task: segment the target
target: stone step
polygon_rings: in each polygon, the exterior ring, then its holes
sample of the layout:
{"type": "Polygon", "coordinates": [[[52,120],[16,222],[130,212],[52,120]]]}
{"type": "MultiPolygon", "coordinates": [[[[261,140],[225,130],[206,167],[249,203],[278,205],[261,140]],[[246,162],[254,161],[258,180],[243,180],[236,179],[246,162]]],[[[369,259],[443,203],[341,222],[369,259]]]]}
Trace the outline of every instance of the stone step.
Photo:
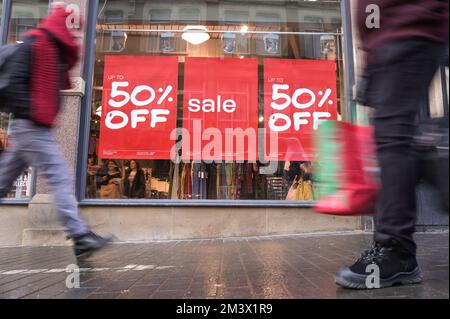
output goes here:
{"type": "Polygon", "coordinates": [[[71,245],[71,241],[66,239],[66,234],[63,228],[24,228],[22,234],[22,246],[60,246],[62,245],[67,246],[71,245]]]}

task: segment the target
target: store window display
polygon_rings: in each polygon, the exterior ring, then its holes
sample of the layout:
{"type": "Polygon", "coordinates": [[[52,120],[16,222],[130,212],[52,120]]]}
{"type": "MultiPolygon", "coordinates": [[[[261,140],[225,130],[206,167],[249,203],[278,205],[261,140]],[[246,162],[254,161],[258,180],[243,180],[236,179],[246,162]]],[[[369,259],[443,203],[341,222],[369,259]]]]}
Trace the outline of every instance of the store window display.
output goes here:
{"type": "MultiPolygon", "coordinates": [[[[21,43],[22,40],[21,35],[31,29],[37,26],[41,19],[46,16],[48,12],[49,0],[12,0],[11,15],[8,28],[7,44],[21,43]]],[[[29,168],[13,183],[12,190],[7,195],[7,199],[29,199],[32,194],[33,177],[31,168],[29,168]]],[[[0,154],[7,147],[10,142],[8,138],[8,134],[13,118],[11,114],[4,113],[0,113],[0,154]]],[[[2,1],[0,1],[0,13],[2,6],[2,1]]]]}
{"type": "MultiPolygon", "coordinates": [[[[31,169],[32,168],[28,169],[13,183],[11,191],[7,194],[6,198],[13,199],[26,199],[30,197],[31,193],[32,179],[31,169]]],[[[12,115],[5,113],[0,113],[0,156],[5,149],[9,145],[10,141],[8,137],[8,133],[10,129],[12,121],[12,115]]]]}
{"type": "Polygon", "coordinates": [[[345,102],[342,71],[340,6],[338,1],[320,1],[299,3],[297,8],[287,7],[283,4],[264,4],[248,6],[245,2],[225,1],[215,4],[204,1],[142,1],[138,3],[121,0],[109,0],[101,8],[97,22],[95,64],[91,118],[87,156],[85,199],[212,200],[247,200],[310,201],[314,199],[314,167],[313,132],[329,110],[333,109],[331,118],[341,118],[341,107],[345,102]],[[255,131],[256,141],[253,146],[260,152],[265,140],[256,131],[273,127],[280,129],[283,151],[270,159],[260,155],[252,157],[250,136],[243,144],[243,150],[237,150],[240,133],[236,130],[234,149],[217,157],[198,155],[213,145],[200,141],[201,151],[194,150],[196,139],[203,137],[207,125],[216,130],[212,135],[230,128],[246,130],[247,126],[255,131]],[[315,78],[317,86],[313,89],[300,81],[279,76],[278,64],[287,74],[295,68],[309,68],[309,61],[317,73],[317,77],[302,70],[303,78],[315,78]],[[190,133],[191,145],[185,144],[173,151],[180,131],[190,133]],[[331,70],[333,81],[322,85],[320,78],[322,66],[331,70]],[[288,194],[295,184],[305,190],[294,198],[288,194]],[[160,141],[175,136],[172,144],[160,141]],[[317,112],[306,113],[313,103],[317,112]],[[285,87],[289,80],[297,90],[285,87]],[[178,161],[168,153],[178,155],[184,159],[178,161]],[[203,133],[194,132],[197,122],[203,133]],[[232,155],[233,160],[225,160],[226,154],[232,155]],[[288,61],[299,61],[291,66],[288,61]],[[271,108],[274,114],[270,115],[267,110],[271,108]],[[223,67],[229,61],[231,67],[223,67]]]}
{"type": "Polygon", "coordinates": [[[48,14],[49,0],[12,0],[11,17],[9,25],[8,39],[8,43],[15,43],[22,40],[21,35],[25,32],[34,28],[41,20],[44,17],[48,14]]]}

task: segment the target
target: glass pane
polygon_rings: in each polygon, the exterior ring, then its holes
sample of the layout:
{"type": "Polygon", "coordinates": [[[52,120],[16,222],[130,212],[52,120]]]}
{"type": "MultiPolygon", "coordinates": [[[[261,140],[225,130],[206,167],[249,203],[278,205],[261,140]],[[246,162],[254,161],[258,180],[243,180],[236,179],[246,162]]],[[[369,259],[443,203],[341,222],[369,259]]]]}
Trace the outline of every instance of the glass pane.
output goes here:
{"type": "Polygon", "coordinates": [[[20,36],[25,32],[37,26],[40,21],[48,14],[48,10],[49,0],[13,0],[12,6],[11,19],[9,29],[8,43],[14,43],[20,40],[20,36]]]}
{"type": "MultiPolygon", "coordinates": [[[[14,182],[10,191],[7,195],[6,198],[24,199],[30,197],[31,187],[31,168],[29,168],[14,182]]],[[[12,115],[4,113],[0,113],[0,156],[5,149],[9,144],[8,134],[11,126],[12,120],[12,115]]]]}
{"type": "Polygon", "coordinates": [[[137,198],[183,200],[294,200],[289,192],[297,181],[305,184],[306,192],[294,199],[308,201],[314,199],[314,178],[310,172],[314,165],[313,128],[325,113],[334,118],[341,118],[341,107],[344,103],[340,5],[338,1],[299,2],[296,6],[281,4],[254,4],[250,6],[233,1],[221,1],[215,4],[205,1],[143,1],[131,3],[124,0],[109,0],[98,17],[89,147],[86,198],[125,199],[137,198]],[[280,134],[281,148],[275,156],[277,161],[268,163],[264,154],[251,155],[262,149],[266,135],[258,136],[258,129],[268,129],[270,121],[269,112],[279,108],[281,113],[287,98],[290,102],[285,115],[298,132],[280,134]],[[201,148],[198,153],[194,145],[196,137],[203,138],[206,126],[224,133],[226,129],[252,128],[239,149],[239,131],[232,131],[231,150],[220,148],[221,154],[212,161],[211,153],[203,158],[206,141],[200,141],[201,148]],[[191,145],[185,144],[176,151],[186,157],[181,163],[175,162],[168,145],[175,145],[175,138],[170,138],[171,133],[181,132],[188,130],[191,145]],[[315,100],[314,108],[317,112],[296,112],[308,108],[308,97],[315,100]],[[197,116],[201,112],[200,133],[193,131],[197,116]],[[314,92],[308,89],[309,82],[314,83],[314,92]],[[296,88],[287,92],[286,83],[296,88]],[[233,157],[231,161],[225,162],[227,154],[233,157]],[[276,108],[270,108],[272,96],[276,108]]]}
{"type": "MultiPolygon", "coordinates": [[[[12,44],[13,43],[20,42],[21,36],[23,33],[37,26],[41,19],[47,15],[49,0],[13,0],[12,5],[11,18],[9,26],[8,43],[12,44]]],[[[13,184],[10,193],[5,197],[9,198],[22,199],[30,197],[31,193],[32,170],[29,167],[13,184]]],[[[0,113],[0,154],[3,152],[10,142],[8,135],[13,119],[12,114],[0,113]]]]}

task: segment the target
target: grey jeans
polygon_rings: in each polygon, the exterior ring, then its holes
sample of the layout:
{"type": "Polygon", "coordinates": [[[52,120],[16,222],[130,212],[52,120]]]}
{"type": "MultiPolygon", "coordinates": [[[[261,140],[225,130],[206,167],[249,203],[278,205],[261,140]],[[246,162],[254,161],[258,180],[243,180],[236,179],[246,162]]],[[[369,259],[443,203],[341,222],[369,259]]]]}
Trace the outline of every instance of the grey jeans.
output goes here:
{"type": "Polygon", "coordinates": [[[73,177],[70,170],[63,159],[57,146],[55,140],[52,130],[49,128],[38,126],[29,120],[19,119],[14,119],[12,126],[12,131],[10,139],[11,143],[11,147],[7,149],[0,156],[0,198],[3,198],[9,191],[13,183],[28,166],[36,167],[46,180],[49,187],[54,196],[55,206],[56,211],[62,223],[73,238],[85,234],[89,231],[87,226],[81,219],[79,215],[78,205],[74,195],[73,177]]]}

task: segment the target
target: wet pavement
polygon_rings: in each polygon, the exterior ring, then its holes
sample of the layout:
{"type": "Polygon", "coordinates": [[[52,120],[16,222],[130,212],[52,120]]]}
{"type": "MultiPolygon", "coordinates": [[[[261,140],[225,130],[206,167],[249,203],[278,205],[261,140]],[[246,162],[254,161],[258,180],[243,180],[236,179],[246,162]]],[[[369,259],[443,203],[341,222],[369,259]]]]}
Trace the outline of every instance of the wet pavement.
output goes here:
{"type": "Polygon", "coordinates": [[[449,241],[448,232],[422,233],[416,235],[419,247],[417,256],[425,278],[423,284],[366,291],[347,290],[337,287],[334,282],[334,273],[342,264],[349,264],[371,243],[371,235],[359,233],[285,236],[218,240],[175,241],[137,244],[115,244],[94,256],[90,261],[79,264],[79,289],[76,282],[78,271],[72,272],[70,266],[76,262],[70,247],[0,248],[0,298],[151,298],[167,299],[180,298],[363,298],[449,298],[449,241]]]}

